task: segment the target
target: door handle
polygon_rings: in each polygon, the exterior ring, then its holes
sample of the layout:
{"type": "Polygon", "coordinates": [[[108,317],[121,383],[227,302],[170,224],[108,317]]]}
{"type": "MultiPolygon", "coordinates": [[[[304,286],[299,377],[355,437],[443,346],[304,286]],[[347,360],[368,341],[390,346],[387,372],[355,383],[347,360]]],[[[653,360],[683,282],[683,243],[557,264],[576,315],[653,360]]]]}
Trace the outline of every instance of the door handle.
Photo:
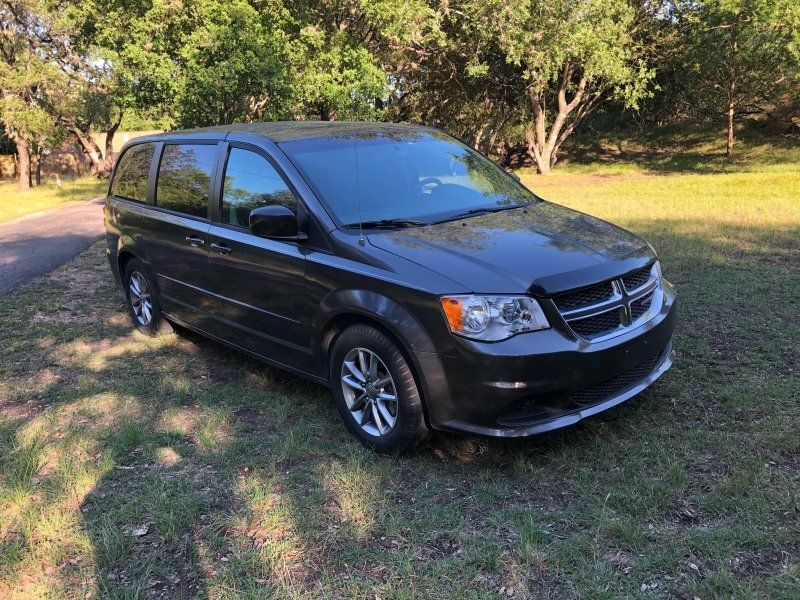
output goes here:
{"type": "Polygon", "coordinates": [[[205,242],[202,238],[193,236],[186,236],[186,240],[192,247],[197,248],[203,246],[205,242]]]}
{"type": "Polygon", "coordinates": [[[224,244],[214,242],[210,246],[211,249],[222,255],[226,255],[232,252],[231,248],[224,244]]]}

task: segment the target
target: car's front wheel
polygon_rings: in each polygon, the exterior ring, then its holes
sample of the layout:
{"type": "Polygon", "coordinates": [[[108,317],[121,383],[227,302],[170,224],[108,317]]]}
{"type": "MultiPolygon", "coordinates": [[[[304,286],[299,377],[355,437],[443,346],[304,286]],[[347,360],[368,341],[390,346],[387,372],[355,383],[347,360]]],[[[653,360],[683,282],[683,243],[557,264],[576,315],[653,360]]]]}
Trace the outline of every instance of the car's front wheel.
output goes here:
{"type": "Polygon", "coordinates": [[[348,327],[334,341],[330,356],[330,378],[337,407],[348,429],[365,445],[378,451],[389,453],[402,453],[411,451],[427,438],[430,432],[425,424],[421,397],[411,368],[403,353],[392,340],[379,330],[368,325],[361,324],[348,327]]]}
{"type": "Polygon", "coordinates": [[[134,325],[140,332],[146,335],[153,336],[171,331],[170,325],[163,317],[155,288],[146,272],[144,265],[137,259],[132,259],[126,264],[123,274],[123,279],[128,310],[134,325]]]}

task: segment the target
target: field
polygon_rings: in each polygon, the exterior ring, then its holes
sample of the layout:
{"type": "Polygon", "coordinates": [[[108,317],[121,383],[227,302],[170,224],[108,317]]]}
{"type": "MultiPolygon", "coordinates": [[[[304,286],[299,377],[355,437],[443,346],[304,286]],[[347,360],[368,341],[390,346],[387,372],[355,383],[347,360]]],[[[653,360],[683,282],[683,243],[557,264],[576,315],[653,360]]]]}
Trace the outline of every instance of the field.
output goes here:
{"type": "Polygon", "coordinates": [[[107,192],[108,180],[100,180],[93,177],[84,177],[63,180],[60,188],[52,181],[48,181],[28,191],[22,192],[18,190],[16,182],[0,182],[0,223],[16,219],[22,216],[54,208],[70,202],[85,200],[103,195],[107,192]]]}
{"type": "Polygon", "coordinates": [[[800,597],[800,151],[743,144],[738,161],[727,163],[707,148],[696,151],[707,160],[685,159],[685,164],[651,150],[633,159],[630,147],[612,163],[605,148],[542,179],[523,170],[522,177],[541,196],[611,220],[647,237],[661,253],[665,274],[678,287],[680,307],[676,365],[654,387],[620,407],[565,431],[516,443],[438,434],[413,457],[380,457],[363,449],[344,432],[326,389],[265,366],[187,332],[151,339],[133,333],[99,245],[45,278],[0,301],[0,597],[281,597],[425,598],[800,597]]]}

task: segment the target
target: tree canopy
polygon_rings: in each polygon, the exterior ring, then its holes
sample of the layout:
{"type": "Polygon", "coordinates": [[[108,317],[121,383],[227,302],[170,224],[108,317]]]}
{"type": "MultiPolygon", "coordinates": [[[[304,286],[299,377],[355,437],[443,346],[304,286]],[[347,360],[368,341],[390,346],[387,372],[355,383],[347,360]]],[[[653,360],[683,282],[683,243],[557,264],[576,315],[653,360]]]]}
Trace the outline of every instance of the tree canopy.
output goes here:
{"type": "Polygon", "coordinates": [[[717,120],[728,125],[728,152],[732,150],[738,117],[766,112],[781,98],[800,99],[800,0],[349,0],[0,0],[0,73],[3,128],[18,150],[22,185],[31,185],[31,167],[39,150],[69,135],[79,141],[95,173],[107,176],[113,162],[113,135],[125,123],[162,128],[277,119],[365,119],[410,120],[444,127],[489,154],[501,155],[503,145],[518,144],[542,174],[555,166],[562,146],[576,129],[599,114],[612,115],[618,122],[659,123],[689,119],[717,120]],[[105,149],[97,146],[90,133],[106,131],[105,149]]]}

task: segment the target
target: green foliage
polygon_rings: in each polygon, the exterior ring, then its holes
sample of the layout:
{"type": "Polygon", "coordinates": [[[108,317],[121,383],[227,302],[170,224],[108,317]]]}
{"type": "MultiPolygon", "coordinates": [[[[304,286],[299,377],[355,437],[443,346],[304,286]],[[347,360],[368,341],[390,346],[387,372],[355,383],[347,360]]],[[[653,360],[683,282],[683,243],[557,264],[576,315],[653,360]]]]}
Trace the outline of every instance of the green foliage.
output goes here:
{"type": "Polygon", "coordinates": [[[157,129],[276,119],[374,119],[418,121],[444,127],[487,152],[500,154],[501,142],[522,143],[543,173],[556,162],[561,145],[590,115],[605,113],[595,124],[663,123],[688,118],[714,118],[732,105],[736,116],[766,111],[779,98],[798,97],[800,70],[800,3],[796,0],[660,0],[644,2],[621,0],[229,0],[4,0],[0,5],[26,16],[22,25],[4,17],[0,74],[5,84],[2,118],[11,137],[24,131],[33,146],[52,143],[67,130],[79,136],[87,152],[96,152],[87,134],[92,130],[113,130],[121,120],[124,128],[157,129]]]}
{"type": "Polygon", "coordinates": [[[475,34],[485,36],[486,42],[495,42],[511,64],[519,65],[532,90],[538,93],[550,91],[550,86],[559,80],[567,64],[577,65],[582,77],[586,78],[596,95],[610,89],[623,96],[629,106],[634,106],[645,93],[646,85],[651,73],[639,59],[640,48],[633,37],[631,30],[635,13],[630,4],[623,0],[528,0],[512,4],[497,0],[471,0],[465,7],[465,12],[479,17],[472,30],[475,34]]]}
{"type": "Polygon", "coordinates": [[[176,100],[179,108],[178,122],[187,125],[200,125],[258,120],[273,120],[287,116],[291,90],[287,51],[288,38],[269,14],[260,15],[246,0],[236,0],[221,3],[214,0],[206,0],[198,4],[197,25],[186,38],[180,53],[182,75],[176,100]]]}
{"type": "Polygon", "coordinates": [[[298,38],[292,43],[292,54],[297,98],[296,111],[324,120],[369,118],[376,116],[374,99],[384,97],[387,77],[375,57],[367,48],[353,43],[345,33],[325,30],[315,25],[307,25],[300,30],[298,38]]]}
{"type": "Polygon", "coordinates": [[[786,90],[797,90],[800,73],[799,57],[791,52],[791,45],[800,30],[800,7],[797,3],[778,0],[707,0],[699,3],[691,3],[684,14],[685,30],[683,41],[688,50],[687,75],[697,83],[693,95],[705,107],[722,113],[733,100],[737,114],[750,114],[759,112],[769,100],[786,90]]]}
{"type": "Polygon", "coordinates": [[[15,142],[42,146],[59,136],[58,124],[52,112],[48,108],[48,97],[60,93],[65,88],[65,78],[63,73],[53,61],[53,54],[59,51],[56,41],[45,43],[42,39],[49,29],[49,16],[40,2],[21,0],[0,4],[0,24],[2,31],[0,43],[0,115],[7,133],[15,142]]]}
{"type": "Polygon", "coordinates": [[[332,118],[373,118],[381,115],[376,106],[388,92],[382,49],[389,39],[409,43],[422,37],[417,21],[433,14],[421,0],[405,4],[392,1],[311,2],[271,0],[260,2],[209,0],[156,0],[133,3],[123,0],[69,1],[69,17],[80,35],[84,49],[92,48],[112,64],[120,101],[142,114],[158,105],[173,123],[186,127],[219,123],[301,117],[332,118]]]}

